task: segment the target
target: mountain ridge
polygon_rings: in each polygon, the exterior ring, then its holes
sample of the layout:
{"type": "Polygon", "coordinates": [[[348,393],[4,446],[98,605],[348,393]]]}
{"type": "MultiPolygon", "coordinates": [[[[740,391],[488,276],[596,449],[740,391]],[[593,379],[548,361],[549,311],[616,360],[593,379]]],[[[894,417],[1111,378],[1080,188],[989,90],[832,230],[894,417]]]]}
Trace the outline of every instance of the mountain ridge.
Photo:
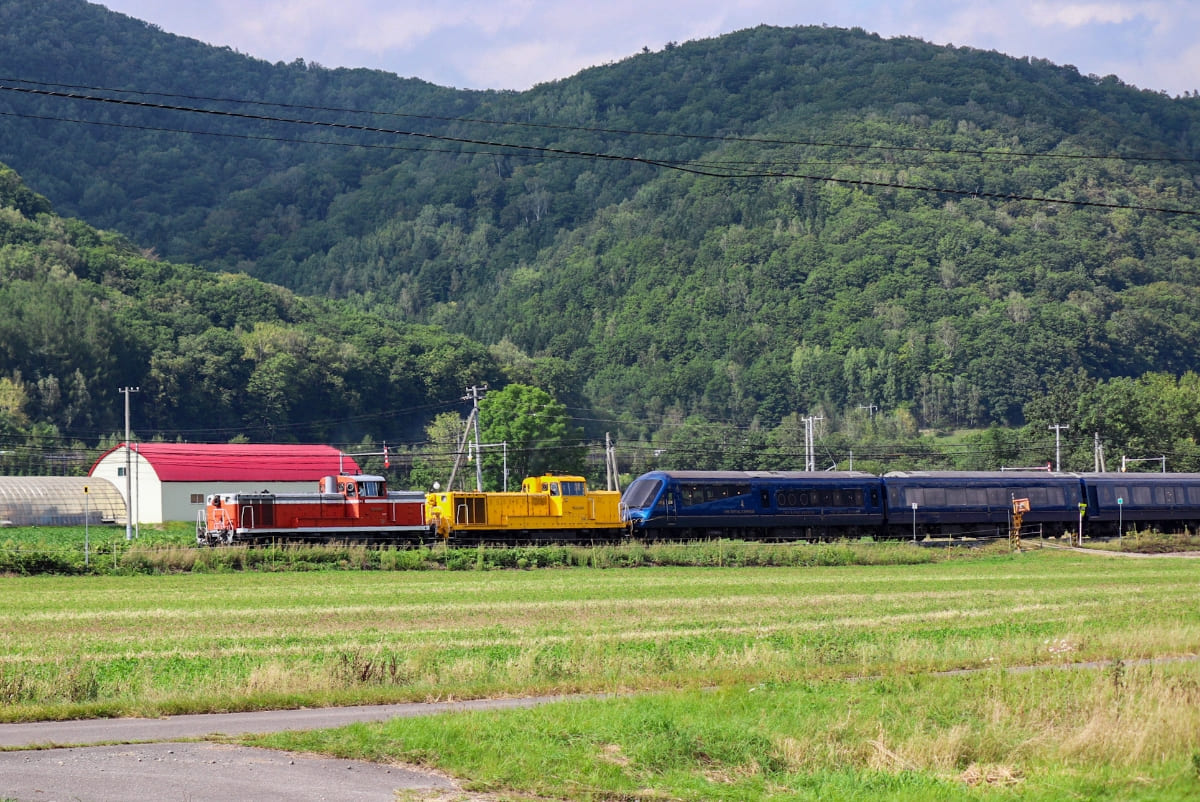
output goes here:
{"type": "MultiPolygon", "coordinates": [[[[81,0],[56,0],[47,7],[16,0],[0,20],[14,23],[0,39],[0,72],[32,80],[178,93],[161,104],[206,110],[124,109],[98,99],[105,126],[3,117],[0,156],[61,207],[175,261],[252,275],[308,295],[340,298],[394,321],[430,323],[525,360],[553,361],[555,380],[641,437],[686,416],[771,425],[791,414],[821,411],[832,419],[864,405],[909,412],[923,426],[1020,424],[1025,406],[1076,370],[1096,380],[1195,370],[1195,328],[1185,310],[1197,296],[1197,98],[1172,98],[1040,60],[840,29],[760,27],[644,53],[521,92],[451,90],[376,72],[260,62],[225,49],[178,42],[142,23],[121,22],[81,0]],[[80,63],[26,57],[67,42],[80,63]],[[314,145],[310,130],[284,119],[335,122],[314,145]],[[271,118],[245,123],[213,110],[271,118]]],[[[25,108],[12,92],[0,94],[1,112],[54,116],[58,99],[39,95],[25,108]]]]}

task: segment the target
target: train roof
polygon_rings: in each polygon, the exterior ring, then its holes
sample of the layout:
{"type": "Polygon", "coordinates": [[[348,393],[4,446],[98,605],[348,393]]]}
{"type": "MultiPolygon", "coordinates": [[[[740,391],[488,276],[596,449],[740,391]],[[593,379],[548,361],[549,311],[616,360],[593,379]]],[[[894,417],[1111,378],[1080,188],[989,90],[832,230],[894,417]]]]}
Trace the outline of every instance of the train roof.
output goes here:
{"type": "Polygon", "coordinates": [[[1200,482],[1200,473],[1173,473],[1151,472],[1095,472],[1074,474],[1091,483],[1103,483],[1107,482],[1127,484],[1133,482],[1200,482]]]}
{"type": "Polygon", "coordinates": [[[744,481],[750,479],[773,479],[786,480],[809,479],[848,479],[879,478],[869,472],[853,471],[710,471],[684,470],[669,470],[667,471],[654,471],[644,475],[659,475],[681,480],[710,481],[744,481]]]}
{"type": "Polygon", "coordinates": [[[1030,477],[1028,476],[1051,477],[1075,476],[1078,474],[1066,473],[1060,473],[1038,470],[984,471],[940,471],[934,470],[928,471],[915,470],[911,471],[893,471],[883,474],[888,477],[940,477],[963,478],[999,478],[1013,476],[1030,477]]]}
{"type": "Polygon", "coordinates": [[[1049,483],[1060,482],[1079,482],[1080,474],[1028,470],[1030,471],[895,471],[884,474],[884,480],[941,480],[957,482],[969,482],[973,481],[986,482],[999,481],[1008,482],[1019,481],[1023,482],[1038,481],[1049,483]]]}

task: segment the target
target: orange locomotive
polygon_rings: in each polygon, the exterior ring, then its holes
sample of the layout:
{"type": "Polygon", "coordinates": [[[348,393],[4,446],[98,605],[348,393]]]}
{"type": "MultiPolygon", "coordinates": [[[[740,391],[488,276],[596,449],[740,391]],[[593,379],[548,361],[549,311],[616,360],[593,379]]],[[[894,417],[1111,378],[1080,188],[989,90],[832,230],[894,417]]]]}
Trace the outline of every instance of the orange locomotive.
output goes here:
{"type": "Polygon", "coordinates": [[[425,516],[426,494],[415,491],[388,491],[385,477],[376,475],[325,476],[314,493],[220,493],[207,496],[204,519],[197,522],[197,542],[201,545],[286,541],[324,542],[334,540],[365,542],[422,542],[432,533],[425,516]]]}

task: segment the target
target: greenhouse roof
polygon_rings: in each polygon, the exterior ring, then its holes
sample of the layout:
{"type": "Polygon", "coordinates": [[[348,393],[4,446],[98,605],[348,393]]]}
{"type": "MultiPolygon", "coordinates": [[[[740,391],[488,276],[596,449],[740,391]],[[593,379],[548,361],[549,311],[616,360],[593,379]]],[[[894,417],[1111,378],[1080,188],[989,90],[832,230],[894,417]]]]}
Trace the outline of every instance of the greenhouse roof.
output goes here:
{"type": "Polygon", "coordinates": [[[106,480],[89,477],[0,476],[0,526],[81,525],[86,521],[90,523],[111,523],[125,520],[126,509],[123,497],[116,487],[106,480]]]}

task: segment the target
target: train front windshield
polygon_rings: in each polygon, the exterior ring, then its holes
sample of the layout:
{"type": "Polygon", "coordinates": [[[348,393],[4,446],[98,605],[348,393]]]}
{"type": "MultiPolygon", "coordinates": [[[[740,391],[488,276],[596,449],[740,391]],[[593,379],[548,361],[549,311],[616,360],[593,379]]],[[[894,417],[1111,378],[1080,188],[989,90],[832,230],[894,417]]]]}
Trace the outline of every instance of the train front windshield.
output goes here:
{"type": "Polygon", "coordinates": [[[643,510],[653,506],[663,486],[662,479],[637,479],[629,486],[622,497],[622,502],[628,510],[643,510]]]}

